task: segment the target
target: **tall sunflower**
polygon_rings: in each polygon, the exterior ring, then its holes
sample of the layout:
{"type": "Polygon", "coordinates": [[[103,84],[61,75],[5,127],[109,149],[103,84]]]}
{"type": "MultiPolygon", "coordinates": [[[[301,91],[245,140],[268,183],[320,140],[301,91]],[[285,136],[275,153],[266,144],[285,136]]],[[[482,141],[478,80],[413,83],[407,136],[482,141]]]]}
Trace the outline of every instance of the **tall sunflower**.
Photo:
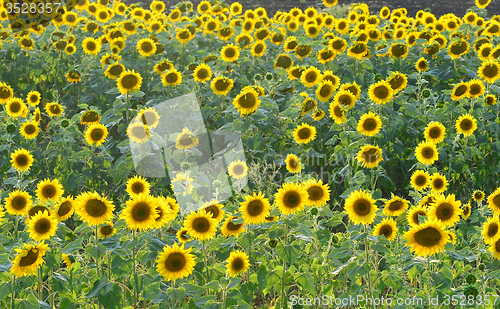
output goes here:
{"type": "Polygon", "coordinates": [[[459,200],[455,200],[455,195],[453,194],[446,196],[444,194],[436,195],[436,200],[432,203],[428,213],[429,218],[438,222],[445,227],[450,227],[456,224],[460,219],[461,207],[460,209],[461,203],[459,200]]]}
{"type": "Polygon", "coordinates": [[[451,96],[452,100],[458,101],[459,100],[467,96],[469,90],[468,87],[468,83],[462,82],[460,83],[459,83],[453,88],[451,96]]]}
{"type": "Polygon", "coordinates": [[[245,195],[245,201],[240,203],[239,211],[241,214],[246,224],[257,224],[265,222],[265,218],[269,215],[271,210],[269,200],[265,198],[263,193],[259,191],[259,193],[254,193],[253,196],[249,195],[245,195]]]}
{"type": "Polygon", "coordinates": [[[496,215],[500,215],[500,187],[494,191],[494,192],[489,195],[487,200],[488,204],[488,206],[496,215]]]}
{"type": "Polygon", "coordinates": [[[62,185],[59,183],[58,179],[55,179],[51,181],[47,178],[45,180],[41,181],[37,184],[37,189],[36,191],[37,197],[40,201],[47,202],[50,200],[55,201],[60,197],[61,197],[64,192],[62,185]]]}
{"type": "Polygon", "coordinates": [[[457,120],[455,124],[455,127],[457,131],[458,134],[463,133],[465,137],[466,136],[472,135],[477,128],[477,122],[475,118],[471,115],[467,113],[465,114],[460,116],[457,120]]]}
{"type": "Polygon", "coordinates": [[[31,207],[33,203],[31,195],[27,192],[16,190],[9,193],[9,196],[5,200],[5,207],[7,212],[12,215],[25,215],[31,207]]]}
{"type": "Polygon", "coordinates": [[[383,161],[382,152],[382,151],[378,146],[368,145],[363,145],[357,154],[357,159],[358,163],[360,163],[362,167],[370,168],[374,168],[377,167],[380,162],[383,161]]]}
{"type": "Polygon", "coordinates": [[[438,173],[435,173],[431,176],[430,181],[430,186],[433,193],[441,193],[446,191],[448,184],[448,182],[445,176],[438,173]]]}
{"type": "Polygon", "coordinates": [[[240,48],[233,44],[229,44],[225,46],[224,46],[221,51],[221,57],[224,61],[229,62],[234,62],[239,58],[240,52],[240,48]]]}
{"type": "Polygon", "coordinates": [[[8,115],[15,118],[19,117],[23,117],[25,110],[27,111],[27,107],[26,105],[21,98],[12,98],[7,102],[6,109],[8,115]]]}
{"type": "Polygon", "coordinates": [[[113,212],[115,209],[115,205],[104,196],[100,197],[98,193],[94,192],[85,192],[76,197],[75,202],[75,212],[80,216],[82,220],[86,222],[90,225],[95,226],[102,224],[110,220],[113,216],[113,212]]]}
{"type": "Polygon", "coordinates": [[[158,213],[156,211],[156,202],[155,198],[148,194],[142,193],[142,194],[135,195],[133,199],[126,202],[126,206],[121,213],[120,218],[124,219],[127,224],[128,228],[133,229],[145,230],[154,228],[156,224],[156,218],[158,217],[158,213]]]}
{"type": "Polygon", "coordinates": [[[357,131],[366,136],[373,136],[377,134],[380,130],[382,125],[382,122],[379,116],[370,111],[370,112],[363,114],[360,119],[357,125],[357,131]]]}
{"type": "Polygon", "coordinates": [[[11,100],[13,97],[13,91],[10,85],[9,85],[4,82],[0,82],[0,104],[4,104],[11,100]]]}
{"type": "Polygon", "coordinates": [[[172,86],[180,85],[182,82],[182,75],[177,69],[173,68],[161,74],[161,79],[162,83],[165,87],[172,86]]]}
{"type": "Polygon", "coordinates": [[[438,158],[438,151],[436,146],[434,143],[426,141],[422,141],[424,142],[419,143],[415,150],[415,155],[418,161],[423,164],[428,165],[430,165],[434,163],[438,158]]]}
{"type": "Polygon", "coordinates": [[[236,160],[229,163],[228,168],[228,174],[232,177],[236,179],[241,179],[247,175],[248,167],[246,163],[246,162],[240,160],[236,160]]]}
{"type": "Polygon", "coordinates": [[[19,148],[10,155],[11,159],[10,161],[12,165],[17,171],[22,172],[28,171],[32,165],[34,161],[33,157],[29,151],[23,148],[19,148]]]}
{"type": "Polygon", "coordinates": [[[407,232],[404,235],[407,241],[406,246],[410,247],[412,252],[420,256],[425,257],[443,251],[446,243],[448,242],[449,238],[440,222],[432,220],[413,227],[407,232]]]}
{"type": "Polygon", "coordinates": [[[322,180],[309,179],[309,180],[303,183],[303,187],[304,187],[308,194],[308,198],[306,204],[309,206],[314,206],[321,207],[327,203],[330,199],[330,193],[329,184],[323,184],[322,180]]]}
{"type": "Polygon", "coordinates": [[[11,273],[18,277],[28,276],[35,273],[40,266],[44,263],[43,257],[49,248],[47,244],[43,243],[43,242],[35,246],[27,244],[24,244],[24,249],[14,249],[17,253],[15,258],[10,269],[11,273]]]}
{"type": "Polygon", "coordinates": [[[93,145],[99,146],[103,144],[108,134],[108,132],[107,128],[103,125],[99,123],[95,123],[93,124],[88,126],[85,132],[85,138],[88,144],[92,146],[93,145]]]}
{"type": "Polygon", "coordinates": [[[249,268],[249,257],[245,254],[247,253],[237,250],[232,252],[231,253],[229,257],[226,261],[227,262],[226,269],[226,273],[230,275],[231,277],[235,277],[244,272],[249,268]]]}
{"type": "Polygon", "coordinates": [[[101,48],[101,43],[97,40],[91,37],[86,37],[82,42],[82,47],[85,53],[91,55],[93,55],[98,54],[101,48]]]}
{"type": "Polygon", "coordinates": [[[233,100],[233,104],[238,110],[242,115],[247,115],[252,113],[256,111],[259,106],[261,101],[258,97],[259,94],[253,89],[246,89],[241,91],[239,95],[233,100]]]}
{"type": "Polygon", "coordinates": [[[467,220],[469,217],[471,213],[471,209],[470,200],[468,203],[463,206],[461,214],[463,220],[467,220]]]}
{"type": "Polygon", "coordinates": [[[474,201],[478,202],[482,201],[485,197],[485,195],[483,191],[479,190],[475,190],[473,193],[472,197],[474,200],[474,201]]]}
{"type": "Polygon", "coordinates": [[[348,110],[342,104],[334,102],[331,102],[329,108],[330,118],[334,119],[335,123],[337,124],[341,124],[347,121],[347,119],[344,113],[348,110]]]}
{"type": "Polygon", "coordinates": [[[68,219],[73,215],[75,207],[74,206],[74,200],[72,196],[69,196],[64,198],[62,197],[59,198],[52,214],[59,222],[64,221],[68,219]]]}
{"type": "Polygon", "coordinates": [[[491,84],[492,84],[497,80],[500,78],[500,64],[498,61],[494,60],[487,60],[489,61],[484,61],[480,67],[478,69],[478,76],[483,79],[487,82],[491,84]]]}
{"type": "Polygon", "coordinates": [[[286,169],[291,173],[298,173],[300,172],[302,168],[299,158],[294,154],[288,154],[286,158],[285,159],[286,169]]]}
{"type": "Polygon", "coordinates": [[[36,241],[42,241],[51,237],[55,235],[57,228],[57,224],[58,224],[57,220],[46,211],[42,211],[34,215],[29,221],[28,227],[29,236],[36,241]]]}
{"type": "Polygon", "coordinates": [[[384,206],[383,213],[387,216],[392,216],[396,217],[400,215],[406,211],[408,209],[409,201],[408,201],[397,196],[394,196],[394,197],[387,201],[384,206]]]}
{"type": "Polygon", "coordinates": [[[307,125],[309,124],[302,123],[302,124],[295,128],[293,134],[295,142],[299,144],[306,144],[315,139],[316,135],[316,128],[313,126],[307,125]]]}
{"type": "Polygon", "coordinates": [[[318,82],[320,80],[321,72],[320,70],[313,66],[309,66],[311,67],[305,69],[302,73],[300,78],[302,83],[304,86],[309,88],[315,86],[318,82]]]}
{"type": "Polygon", "coordinates": [[[445,128],[441,123],[437,121],[433,121],[428,124],[425,129],[424,136],[426,140],[432,142],[436,144],[444,140],[445,134],[445,128]]]}
{"type": "Polygon", "coordinates": [[[98,231],[98,235],[102,238],[104,239],[113,236],[116,232],[116,230],[111,222],[108,222],[107,224],[100,227],[98,231]]]}
{"type": "Polygon", "coordinates": [[[344,208],[347,212],[351,221],[355,224],[369,224],[373,223],[378,208],[375,202],[377,201],[373,199],[371,194],[367,191],[360,189],[362,190],[351,192],[345,202],[344,208]]]}
{"type": "Polygon", "coordinates": [[[32,106],[35,107],[40,103],[41,98],[41,94],[37,91],[30,91],[27,95],[26,101],[32,106]]]}
{"type": "Polygon", "coordinates": [[[204,83],[209,82],[212,76],[212,71],[210,67],[204,63],[197,65],[193,73],[193,77],[196,82],[204,83]]]}
{"type": "Polygon", "coordinates": [[[328,101],[333,94],[335,90],[335,88],[331,81],[327,80],[322,80],[319,84],[319,85],[316,91],[316,95],[319,101],[322,102],[328,101]]]}
{"type": "Polygon", "coordinates": [[[122,94],[126,94],[134,90],[139,90],[142,84],[142,78],[140,74],[135,72],[134,70],[127,70],[122,72],[117,80],[117,85],[119,89],[122,94]]]}
{"type": "Polygon", "coordinates": [[[127,186],[126,191],[132,199],[133,198],[134,198],[141,194],[149,195],[150,191],[150,185],[148,181],[144,178],[141,176],[136,175],[128,180],[127,182],[127,186]]]}
{"type": "Polygon", "coordinates": [[[427,61],[424,57],[422,57],[416,62],[415,67],[419,72],[424,72],[428,70],[429,68],[427,61]]]}
{"type": "Polygon", "coordinates": [[[131,123],[127,129],[127,134],[132,141],[137,143],[140,144],[144,143],[151,139],[151,133],[148,128],[148,126],[141,122],[137,121],[132,123],[131,123]]]}
{"type": "Polygon", "coordinates": [[[368,92],[370,99],[374,102],[378,104],[384,104],[388,102],[392,99],[393,95],[393,91],[390,85],[387,81],[380,81],[370,86],[368,92]]]}
{"type": "Polygon", "coordinates": [[[500,222],[498,216],[493,216],[495,217],[491,217],[487,218],[487,220],[483,225],[481,233],[484,239],[485,244],[490,244],[490,245],[494,243],[499,239],[500,239],[500,222]]]}
{"type": "Polygon", "coordinates": [[[374,228],[373,231],[373,235],[376,236],[385,236],[389,241],[393,241],[397,235],[398,229],[396,225],[396,222],[391,218],[384,218],[381,223],[377,224],[374,228]]]}
{"type": "Polygon", "coordinates": [[[285,183],[282,187],[278,189],[277,193],[275,193],[275,202],[281,212],[286,215],[294,214],[302,210],[308,201],[308,194],[306,189],[302,185],[294,183],[285,183]]]}
{"type": "Polygon", "coordinates": [[[156,267],[157,272],[167,280],[174,280],[181,279],[190,275],[193,271],[196,264],[196,259],[194,255],[190,253],[192,248],[184,249],[184,245],[179,246],[176,242],[172,247],[168,246],[164,246],[163,252],[160,253],[156,262],[157,266],[156,267]]]}
{"type": "Polygon", "coordinates": [[[195,212],[191,212],[186,218],[184,222],[184,226],[188,231],[187,233],[192,237],[200,241],[212,239],[216,233],[217,220],[213,219],[211,214],[207,213],[204,209],[202,209],[195,212]]]}

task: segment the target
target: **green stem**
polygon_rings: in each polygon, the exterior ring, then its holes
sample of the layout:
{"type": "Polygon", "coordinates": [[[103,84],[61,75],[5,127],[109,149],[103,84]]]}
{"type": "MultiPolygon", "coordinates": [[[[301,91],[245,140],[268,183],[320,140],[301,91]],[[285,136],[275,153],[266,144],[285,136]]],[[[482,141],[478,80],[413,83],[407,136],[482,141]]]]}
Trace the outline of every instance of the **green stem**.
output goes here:
{"type": "Polygon", "coordinates": [[[133,239],[132,237],[133,245],[133,277],[135,281],[135,285],[133,288],[133,308],[135,309],[137,304],[137,293],[138,287],[137,289],[138,281],[136,275],[136,256],[135,237],[136,232],[137,231],[133,230],[133,239]]]}
{"type": "MultiPolygon", "coordinates": [[[[370,264],[369,263],[369,257],[370,247],[368,237],[368,230],[366,225],[364,225],[364,230],[366,235],[365,240],[365,251],[366,263],[370,264]]],[[[372,285],[371,280],[371,276],[370,271],[367,275],[368,287],[370,298],[373,299],[372,285]]],[[[373,303],[373,308],[375,308],[375,306],[373,303]]]]}
{"type": "Polygon", "coordinates": [[[16,285],[15,287],[16,276],[14,275],[13,274],[12,285],[11,302],[11,308],[14,308],[15,300],[16,292],[15,294],[15,289],[16,285]]]}
{"type": "Polygon", "coordinates": [[[37,270],[38,280],[38,299],[41,301],[43,301],[43,286],[42,279],[41,275],[42,275],[41,271],[41,267],[40,266],[37,270]]]}
{"type": "MultiPolygon", "coordinates": [[[[281,294],[280,298],[281,302],[281,308],[284,309],[286,308],[285,303],[285,292],[286,272],[286,262],[284,257],[283,259],[283,269],[281,287],[281,294]]],[[[284,223],[285,228],[284,241],[284,246],[286,250],[288,231],[288,227],[286,221],[286,216],[285,218],[285,225],[284,223]]]]}

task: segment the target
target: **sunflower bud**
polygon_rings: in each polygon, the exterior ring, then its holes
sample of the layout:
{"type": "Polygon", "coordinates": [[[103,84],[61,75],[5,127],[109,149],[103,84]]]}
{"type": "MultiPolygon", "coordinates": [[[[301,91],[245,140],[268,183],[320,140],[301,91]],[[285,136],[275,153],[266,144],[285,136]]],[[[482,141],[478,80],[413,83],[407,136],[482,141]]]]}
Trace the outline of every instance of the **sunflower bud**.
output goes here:
{"type": "Polygon", "coordinates": [[[275,248],[277,244],[277,240],[273,239],[268,241],[268,244],[271,248],[275,248]]]}
{"type": "Polygon", "coordinates": [[[218,180],[216,180],[213,182],[213,186],[217,188],[221,186],[222,184],[222,182],[218,180]]]}
{"type": "Polygon", "coordinates": [[[469,273],[466,277],[465,279],[467,284],[471,284],[475,283],[477,279],[475,275],[471,273],[469,273]]]}
{"type": "Polygon", "coordinates": [[[265,75],[265,79],[269,81],[271,81],[275,78],[274,77],[272,73],[268,73],[265,75]]]}
{"type": "Polygon", "coordinates": [[[63,128],[67,128],[69,125],[70,124],[68,120],[67,119],[63,119],[65,120],[62,120],[61,125],[63,128]]]}
{"type": "Polygon", "coordinates": [[[16,130],[16,126],[14,124],[11,124],[7,125],[7,132],[10,133],[14,133],[16,130]]]}
{"type": "Polygon", "coordinates": [[[318,213],[318,208],[316,207],[312,207],[310,212],[311,212],[312,215],[317,215],[318,213]]]}
{"type": "Polygon", "coordinates": [[[478,267],[479,269],[479,270],[483,271],[485,269],[485,265],[481,263],[481,265],[480,263],[478,267]]]}

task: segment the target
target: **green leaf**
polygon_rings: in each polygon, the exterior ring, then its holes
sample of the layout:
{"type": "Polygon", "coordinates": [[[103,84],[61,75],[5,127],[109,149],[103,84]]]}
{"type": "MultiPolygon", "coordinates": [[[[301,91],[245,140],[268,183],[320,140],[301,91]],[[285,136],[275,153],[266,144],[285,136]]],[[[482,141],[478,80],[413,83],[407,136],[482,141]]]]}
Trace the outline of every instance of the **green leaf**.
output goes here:
{"type": "Polygon", "coordinates": [[[93,287],[89,294],[86,296],[89,297],[89,298],[97,296],[103,288],[107,285],[108,281],[106,276],[103,276],[102,278],[96,281],[95,282],[93,287]]]}
{"type": "Polygon", "coordinates": [[[121,297],[122,293],[121,288],[117,285],[113,283],[110,282],[106,288],[110,290],[109,291],[103,294],[98,296],[98,300],[100,304],[104,306],[104,308],[109,309],[120,309],[122,308],[121,303],[121,297]]]}
{"type": "Polygon", "coordinates": [[[186,290],[186,295],[190,297],[196,298],[200,297],[203,293],[204,292],[204,288],[200,286],[193,284],[188,283],[184,283],[183,286],[186,290]]]}
{"type": "Polygon", "coordinates": [[[67,245],[62,249],[61,250],[62,253],[71,253],[76,251],[82,248],[82,246],[83,238],[80,238],[71,243],[67,245]]]}

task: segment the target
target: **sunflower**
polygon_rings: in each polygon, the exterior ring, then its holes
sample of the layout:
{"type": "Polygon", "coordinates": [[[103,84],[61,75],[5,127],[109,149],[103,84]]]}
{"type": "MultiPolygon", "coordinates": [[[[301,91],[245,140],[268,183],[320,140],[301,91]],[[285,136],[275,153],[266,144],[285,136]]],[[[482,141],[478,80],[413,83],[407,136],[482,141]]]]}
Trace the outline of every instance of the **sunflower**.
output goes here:
{"type": "Polygon", "coordinates": [[[500,214],[500,187],[494,191],[494,192],[489,195],[487,202],[488,202],[488,206],[496,215],[500,214]]]}
{"type": "Polygon", "coordinates": [[[223,60],[227,62],[234,62],[239,58],[240,52],[239,48],[235,45],[233,44],[229,44],[225,46],[224,46],[221,51],[220,53],[223,60]]]}
{"type": "Polygon", "coordinates": [[[318,121],[324,118],[325,114],[325,112],[321,110],[316,111],[313,115],[314,116],[312,116],[315,121],[318,121]]]}
{"type": "Polygon", "coordinates": [[[229,257],[226,261],[227,262],[226,269],[226,273],[230,275],[231,277],[235,277],[242,273],[244,273],[249,267],[249,257],[245,254],[247,253],[238,250],[231,252],[231,253],[229,257]]]}
{"type": "Polygon", "coordinates": [[[72,196],[71,196],[63,198],[64,197],[59,198],[55,206],[54,210],[52,214],[59,222],[64,221],[68,219],[73,215],[74,211],[74,200],[72,196]]]}
{"type": "MultiPolygon", "coordinates": [[[[499,259],[500,259],[500,239],[498,240],[492,244],[491,245],[489,249],[492,253],[494,258],[499,259]]],[[[476,297],[479,293],[476,288],[475,296],[476,294],[476,297]]]]}
{"type": "Polygon", "coordinates": [[[185,228],[181,228],[181,229],[177,231],[176,235],[178,240],[182,243],[185,243],[191,239],[188,233],[187,234],[188,230],[185,228]]]}
{"type": "Polygon", "coordinates": [[[223,209],[223,205],[219,204],[217,200],[214,199],[210,201],[203,204],[200,208],[201,209],[205,210],[207,214],[208,214],[215,220],[216,220],[217,225],[223,219],[225,212],[223,209]]]}
{"type": "Polygon", "coordinates": [[[240,93],[233,101],[233,104],[238,110],[242,115],[247,115],[252,113],[256,111],[260,104],[261,100],[258,97],[259,95],[254,89],[250,88],[249,89],[243,90],[240,93]]]}
{"type": "Polygon", "coordinates": [[[319,84],[317,89],[316,91],[316,95],[319,101],[322,102],[328,101],[333,94],[335,90],[335,88],[331,81],[327,80],[322,80],[319,84]]]}
{"type": "Polygon", "coordinates": [[[19,148],[11,154],[11,159],[10,161],[12,165],[17,171],[22,172],[28,171],[32,165],[34,161],[33,157],[29,151],[23,148],[19,148]]]}
{"type": "Polygon", "coordinates": [[[91,125],[89,124],[99,123],[101,118],[98,112],[93,110],[88,111],[84,112],[80,118],[80,124],[91,125]]]}
{"type": "Polygon", "coordinates": [[[430,178],[430,186],[432,190],[433,193],[440,193],[445,192],[448,184],[448,182],[445,176],[438,173],[434,173],[430,178]]]}
{"type": "Polygon", "coordinates": [[[212,239],[215,235],[216,231],[217,221],[213,218],[211,213],[207,213],[205,209],[201,209],[196,212],[191,212],[186,218],[184,222],[184,226],[188,231],[187,233],[192,237],[198,240],[212,239]]]}
{"type": "Polygon", "coordinates": [[[460,116],[457,120],[455,124],[455,128],[456,128],[458,134],[463,133],[465,137],[466,136],[472,135],[477,128],[477,124],[476,120],[472,115],[468,114],[465,114],[460,116]]]}
{"type": "Polygon", "coordinates": [[[85,138],[88,144],[92,146],[93,145],[99,146],[103,144],[108,134],[108,132],[107,128],[103,125],[99,123],[95,123],[88,126],[85,132],[85,138]]]}
{"type": "Polygon", "coordinates": [[[77,83],[81,81],[81,75],[78,71],[74,70],[70,70],[65,76],[68,82],[73,83],[77,83]]]}
{"type": "Polygon", "coordinates": [[[70,256],[66,255],[68,254],[63,253],[61,257],[63,261],[68,269],[72,267],[72,266],[75,261],[74,257],[70,256]]]}
{"type": "Polygon", "coordinates": [[[61,116],[64,110],[64,109],[61,105],[55,102],[52,102],[45,105],[45,110],[50,117],[61,116]]]}
{"type": "Polygon", "coordinates": [[[141,144],[151,139],[151,134],[148,128],[148,126],[141,122],[132,122],[127,129],[127,134],[131,140],[137,143],[141,144]]]}
{"type": "Polygon", "coordinates": [[[392,99],[393,95],[393,91],[390,84],[386,81],[380,81],[370,86],[368,92],[370,99],[374,102],[378,104],[384,104],[388,102],[392,99]]]}
{"type": "Polygon", "coordinates": [[[246,162],[240,160],[236,160],[231,162],[228,166],[228,172],[230,176],[236,179],[241,179],[247,175],[248,168],[246,162]]]}
{"type": "Polygon", "coordinates": [[[445,227],[450,227],[456,224],[460,219],[461,209],[460,207],[462,202],[455,200],[455,195],[451,194],[447,196],[441,194],[437,195],[435,201],[432,203],[428,212],[428,215],[431,220],[436,220],[445,227]]]}
{"type": "Polygon", "coordinates": [[[302,73],[300,78],[303,85],[309,88],[314,86],[317,84],[319,80],[321,75],[321,71],[315,67],[313,66],[308,67],[310,68],[305,69],[302,73]]]}
{"type": "Polygon", "coordinates": [[[30,218],[29,222],[28,227],[29,236],[36,241],[42,241],[51,237],[54,236],[57,229],[57,220],[51,216],[49,212],[45,211],[41,211],[43,212],[39,212],[30,218]]]}
{"type": "Polygon", "coordinates": [[[148,126],[148,128],[153,128],[157,127],[160,122],[160,117],[155,109],[151,107],[144,109],[142,109],[139,113],[137,117],[141,119],[144,124],[148,126]]]}
{"type": "Polygon", "coordinates": [[[104,239],[113,236],[115,233],[116,235],[116,230],[111,222],[108,222],[107,224],[103,226],[98,229],[98,236],[104,239]]]}
{"type": "Polygon", "coordinates": [[[127,186],[126,191],[132,199],[133,198],[134,198],[141,194],[148,195],[149,195],[150,191],[150,185],[145,178],[136,175],[132,178],[130,178],[127,182],[127,186]]]}
{"type": "Polygon", "coordinates": [[[275,61],[274,66],[275,69],[279,67],[280,67],[286,70],[290,68],[293,64],[293,60],[286,54],[282,54],[278,55],[275,61]]]}
{"type": "Polygon", "coordinates": [[[116,79],[125,71],[125,67],[123,64],[119,63],[115,63],[110,65],[109,65],[105,72],[104,71],[105,76],[111,79],[116,79]]]}
{"type": "Polygon", "coordinates": [[[408,224],[409,222],[410,227],[414,227],[418,226],[423,223],[419,220],[419,216],[423,217],[427,217],[427,211],[425,206],[419,205],[420,206],[413,207],[408,210],[407,219],[408,224]]]}
{"type": "Polygon", "coordinates": [[[383,212],[386,216],[392,216],[396,217],[400,215],[406,211],[408,207],[409,203],[410,202],[397,196],[394,196],[394,197],[386,202],[384,207],[383,212]]]}
{"type": "Polygon", "coordinates": [[[4,82],[0,82],[0,104],[4,104],[10,101],[13,97],[13,91],[10,85],[9,85],[4,82]]]}
{"type": "Polygon", "coordinates": [[[452,60],[460,58],[462,55],[467,54],[468,50],[469,50],[469,46],[468,42],[462,39],[452,43],[448,46],[448,55],[450,56],[452,60]]]}
{"type": "Polygon", "coordinates": [[[363,145],[357,154],[357,159],[358,163],[360,163],[362,167],[370,168],[374,168],[377,167],[380,162],[383,161],[382,152],[382,151],[378,146],[368,145],[363,145]]]}
{"type": "Polygon", "coordinates": [[[373,136],[377,134],[380,130],[382,123],[379,116],[370,111],[370,112],[367,113],[362,115],[357,125],[357,131],[366,136],[373,136]]]}
{"type": "Polygon", "coordinates": [[[436,144],[444,140],[445,134],[445,128],[440,122],[436,121],[435,121],[428,124],[425,129],[424,136],[427,142],[428,141],[436,144]]]}
{"type": "Polygon", "coordinates": [[[468,91],[467,96],[470,98],[476,99],[485,94],[485,87],[482,81],[475,79],[468,81],[468,91]]]}
{"type": "Polygon", "coordinates": [[[408,54],[409,50],[408,46],[406,44],[402,43],[393,43],[389,48],[388,52],[391,57],[400,58],[405,59],[408,54]]]}
{"type": "Polygon", "coordinates": [[[480,8],[486,8],[491,2],[491,0],[475,0],[475,5],[480,8]]]}
{"type": "Polygon", "coordinates": [[[21,98],[11,98],[7,103],[6,110],[8,115],[12,117],[16,118],[20,116],[22,117],[26,110],[27,112],[27,107],[26,105],[21,98]]]}
{"type": "Polygon", "coordinates": [[[398,72],[396,71],[397,72],[392,72],[391,76],[387,79],[387,81],[391,87],[395,94],[399,91],[404,89],[407,85],[407,80],[408,82],[407,76],[403,73],[398,72]]]}
{"type": "Polygon", "coordinates": [[[490,60],[482,62],[482,65],[478,68],[478,72],[477,72],[479,77],[485,80],[489,83],[492,84],[497,80],[500,78],[500,64],[498,61],[494,60],[490,60]]]}
{"type": "Polygon", "coordinates": [[[275,193],[275,202],[281,212],[285,215],[295,214],[303,209],[308,202],[308,193],[306,189],[303,185],[292,183],[285,183],[282,187],[278,189],[277,193],[275,193]]]}
{"type": "Polygon", "coordinates": [[[224,237],[228,237],[233,236],[237,239],[238,235],[244,231],[244,227],[245,223],[246,222],[236,223],[232,221],[239,221],[243,219],[233,216],[229,216],[225,221],[221,227],[221,233],[224,237]]]}
{"type": "Polygon", "coordinates": [[[76,197],[75,202],[75,212],[80,216],[82,220],[86,222],[90,225],[95,226],[102,224],[110,220],[113,216],[113,212],[115,209],[115,205],[104,196],[102,198],[98,193],[94,192],[85,192],[76,197]]]}
{"type": "Polygon", "coordinates": [[[170,181],[175,184],[175,192],[182,191],[183,196],[186,196],[187,194],[191,194],[194,188],[192,183],[194,179],[190,177],[187,173],[177,173],[175,177],[170,181]],[[179,188],[181,190],[176,190],[179,188]],[[178,184],[176,183],[179,182],[178,184]]]}
{"type": "Polygon", "coordinates": [[[369,192],[362,190],[351,192],[345,202],[344,208],[347,212],[351,221],[355,224],[369,224],[373,223],[378,208],[375,204],[376,200],[374,200],[369,192]]]}
{"type": "Polygon", "coordinates": [[[33,203],[32,199],[29,193],[20,190],[16,190],[9,193],[9,196],[5,200],[5,208],[8,213],[12,215],[25,215],[31,207],[33,203]]]}
{"type": "Polygon", "coordinates": [[[37,197],[40,201],[47,202],[50,200],[55,201],[61,197],[64,192],[62,185],[59,183],[58,179],[53,179],[55,180],[51,181],[47,178],[45,180],[41,181],[37,184],[37,189],[36,191],[37,197]]]}
{"type": "Polygon", "coordinates": [[[121,73],[117,81],[117,85],[119,89],[122,94],[126,94],[134,90],[139,90],[141,86],[142,82],[142,78],[140,74],[135,72],[134,70],[126,70],[121,73]]]}
{"type": "Polygon", "coordinates": [[[30,91],[27,95],[26,100],[30,106],[36,107],[40,102],[41,98],[41,94],[37,91],[30,91]]]}
{"type": "Polygon", "coordinates": [[[155,207],[156,212],[158,215],[155,219],[155,228],[159,229],[166,225],[170,221],[174,220],[177,214],[169,205],[168,199],[162,196],[161,196],[155,198],[156,204],[156,209],[155,207]]]}
{"type": "Polygon", "coordinates": [[[43,257],[49,248],[49,246],[43,243],[43,242],[35,246],[24,244],[24,249],[14,249],[17,253],[15,258],[10,269],[11,273],[18,277],[27,276],[35,273],[40,266],[44,263],[43,257]]]}
{"type": "Polygon", "coordinates": [[[263,193],[259,191],[259,194],[254,193],[253,196],[247,195],[245,197],[245,201],[240,203],[239,211],[241,214],[245,224],[257,224],[265,222],[265,218],[269,215],[271,210],[269,200],[265,198],[263,193]]]}
{"type": "Polygon", "coordinates": [[[368,51],[368,47],[367,47],[366,43],[362,42],[357,42],[351,47],[347,50],[347,55],[358,60],[363,60],[363,58],[367,55],[368,51]]]}
{"type": "Polygon", "coordinates": [[[422,57],[416,62],[415,67],[419,72],[424,72],[428,70],[429,69],[427,61],[424,57],[422,57]]]}
{"type": "Polygon", "coordinates": [[[308,125],[308,124],[303,123],[294,129],[293,134],[293,136],[296,143],[301,144],[306,144],[315,139],[316,135],[316,128],[313,126],[308,125]]]}
{"type": "Polygon", "coordinates": [[[205,83],[211,79],[212,75],[212,71],[210,67],[204,63],[197,65],[193,73],[193,77],[196,82],[205,83]]]}
{"type": "Polygon", "coordinates": [[[286,158],[285,159],[286,169],[291,173],[298,173],[300,172],[302,168],[299,158],[294,154],[288,154],[286,158]]]}
{"type": "Polygon", "coordinates": [[[175,147],[180,150],[188,150],[195,146],[199,144],[199,139],[193,135],[191,131],[185,127],[177,137],[175,141],[175,147]]]}
{"type": "Polygon", "coordinates": [[[489,94],[485,96],[485,105],[487,106],[491,106],[496,104],[497,102],[496,96],[491,94],[489,94]]]}
{"type": "Polygon", "coordinates": [[[304,187],[308,194],[308,198],[306,204],[309,206],[314,206],[321,207],[327,203],[330,199],[330,193],[329,184],[323,184],[322,180],[310,179],[303,184],[303,188],[304,187]]]}
{"type": "Polygon", "coordinates": [[[191,249],[192,248],[184,249],[184,245],[179,246],[176,242],[172,247],[166,245],[163,250],[159,255],[156,261],[157,265],[156,268],[157,272],[167,280],[174,280],[181,279],[190,275],[193,271],[196,264],[196,257],[190,253],[191,249]]]}
{"type": "Polygon", "coordinates": [[[313,99],[309,97],[307,97],[300,103],[301,105],[301,116],[303,116],[316,109],[317,107],[317,102],[313,99]]]}
{"type": "Polygon", "coordinates": [[[398,231],[398,229],[396,225],[396,222],[391,218],[384,218],[381,222],[374,227],[373,231],[373,235],[376,236],[385,236],[389,241],[393,241],[395,238],[398,231]]]}
{"type": "Polygon", "coordinates": [[[89,37],[86,37],[82,42],[82,47],[85,53],[91,55],[93,55],[98,54],[101,48],[101,43],[97,40],[93,38],[89,37]]]}
{"type": "Polygon", "coordinates": [[[479,190],[475,190],[473,193],[472,198],[477,202],[478,202],[482,201],[485,197],[485,195],[483,191],[479,190]]]}
{"type": "Polygon", "coordinates": [[[420,143],[419,143],[415,150],[415,155],[418,161],[423,164],[425,165],[429,165],[433,164],[437,159],[438,161],[438,151],[436,145],[433,143],[428,141],[424,141],[420,143]]]}
{"type": "MultiPolygon", "coordinates": [[[[355,105],[356,101],[356,97],[351,91],[344,89],[341,88],[334,97],[333,101],[330,104],[330,109],[332,109],[332,104],[334,105],[338,104],[340,105],[347,110],[348,109],[352,109],[355,105]]],[[[337,113],[340,111],[334,111],[337,113]]]]}
{"type": "Polygon", "coordinates": [[[234,80],[224,77],[217,77],[212,80],[211,85],[211,89],[213,90],[214,94],[221,95],[226,95],[232,88],[234,84],[234,80]]]}
{"type": "Polygon", "coordinates": [[[152,55],[156,52],[156,47],[155,43],[152,39],[148,38],[144,38],[140,40],[137,43],[136,47],[139,53],[143,56],[148,57],[152,55]]]}
{"type": "Polygon", "coordinates": [[[156,211],[156,202],[155,198],[148,194],[143,193],[134,196],[133,200],[129,200],[126,202],[126,206],[121,213],[120,218],[124,219],[127,224],[128,228],[133,229],[138,229],[143,231],[149,229],[154,228],[156,224],[156,218],[158,217],[158,213],[156,211]]]}
{"type": "Polygon", "coordinates": [[[404,235],[407,241],[406,246],[411,247],[411,251],[420,256],[425,257],[442,251],[449,238],[441,223],[434,220],[432,220],[413,227],[407,232],[404,235]]]}
{"type": "Polygon", "coordinates": [[[468,83],[462,82],[458,84],[457,84],[452,91],[451,98],[456,101],[457,101],[467,96],[467,95],[469,91],[468,87],[469,87],[468,83]]]}
{"type": "Polygon", "coordinates": [[[500,239],[500,222],[497,216],[493,217],[487,218],[487,221],[483,224],[482,231],[481,233],[484,239],[485,244],[489,244],[490,245],[494,244],[496,241],[500,239]]]}
{"type": "Polygon", "coordinates": [[[464,205],[462,210],[461,215],[463,220],[467,220],[469,217],[471,213],[471,206],[469,201],[468,203],[464,205]]]}

